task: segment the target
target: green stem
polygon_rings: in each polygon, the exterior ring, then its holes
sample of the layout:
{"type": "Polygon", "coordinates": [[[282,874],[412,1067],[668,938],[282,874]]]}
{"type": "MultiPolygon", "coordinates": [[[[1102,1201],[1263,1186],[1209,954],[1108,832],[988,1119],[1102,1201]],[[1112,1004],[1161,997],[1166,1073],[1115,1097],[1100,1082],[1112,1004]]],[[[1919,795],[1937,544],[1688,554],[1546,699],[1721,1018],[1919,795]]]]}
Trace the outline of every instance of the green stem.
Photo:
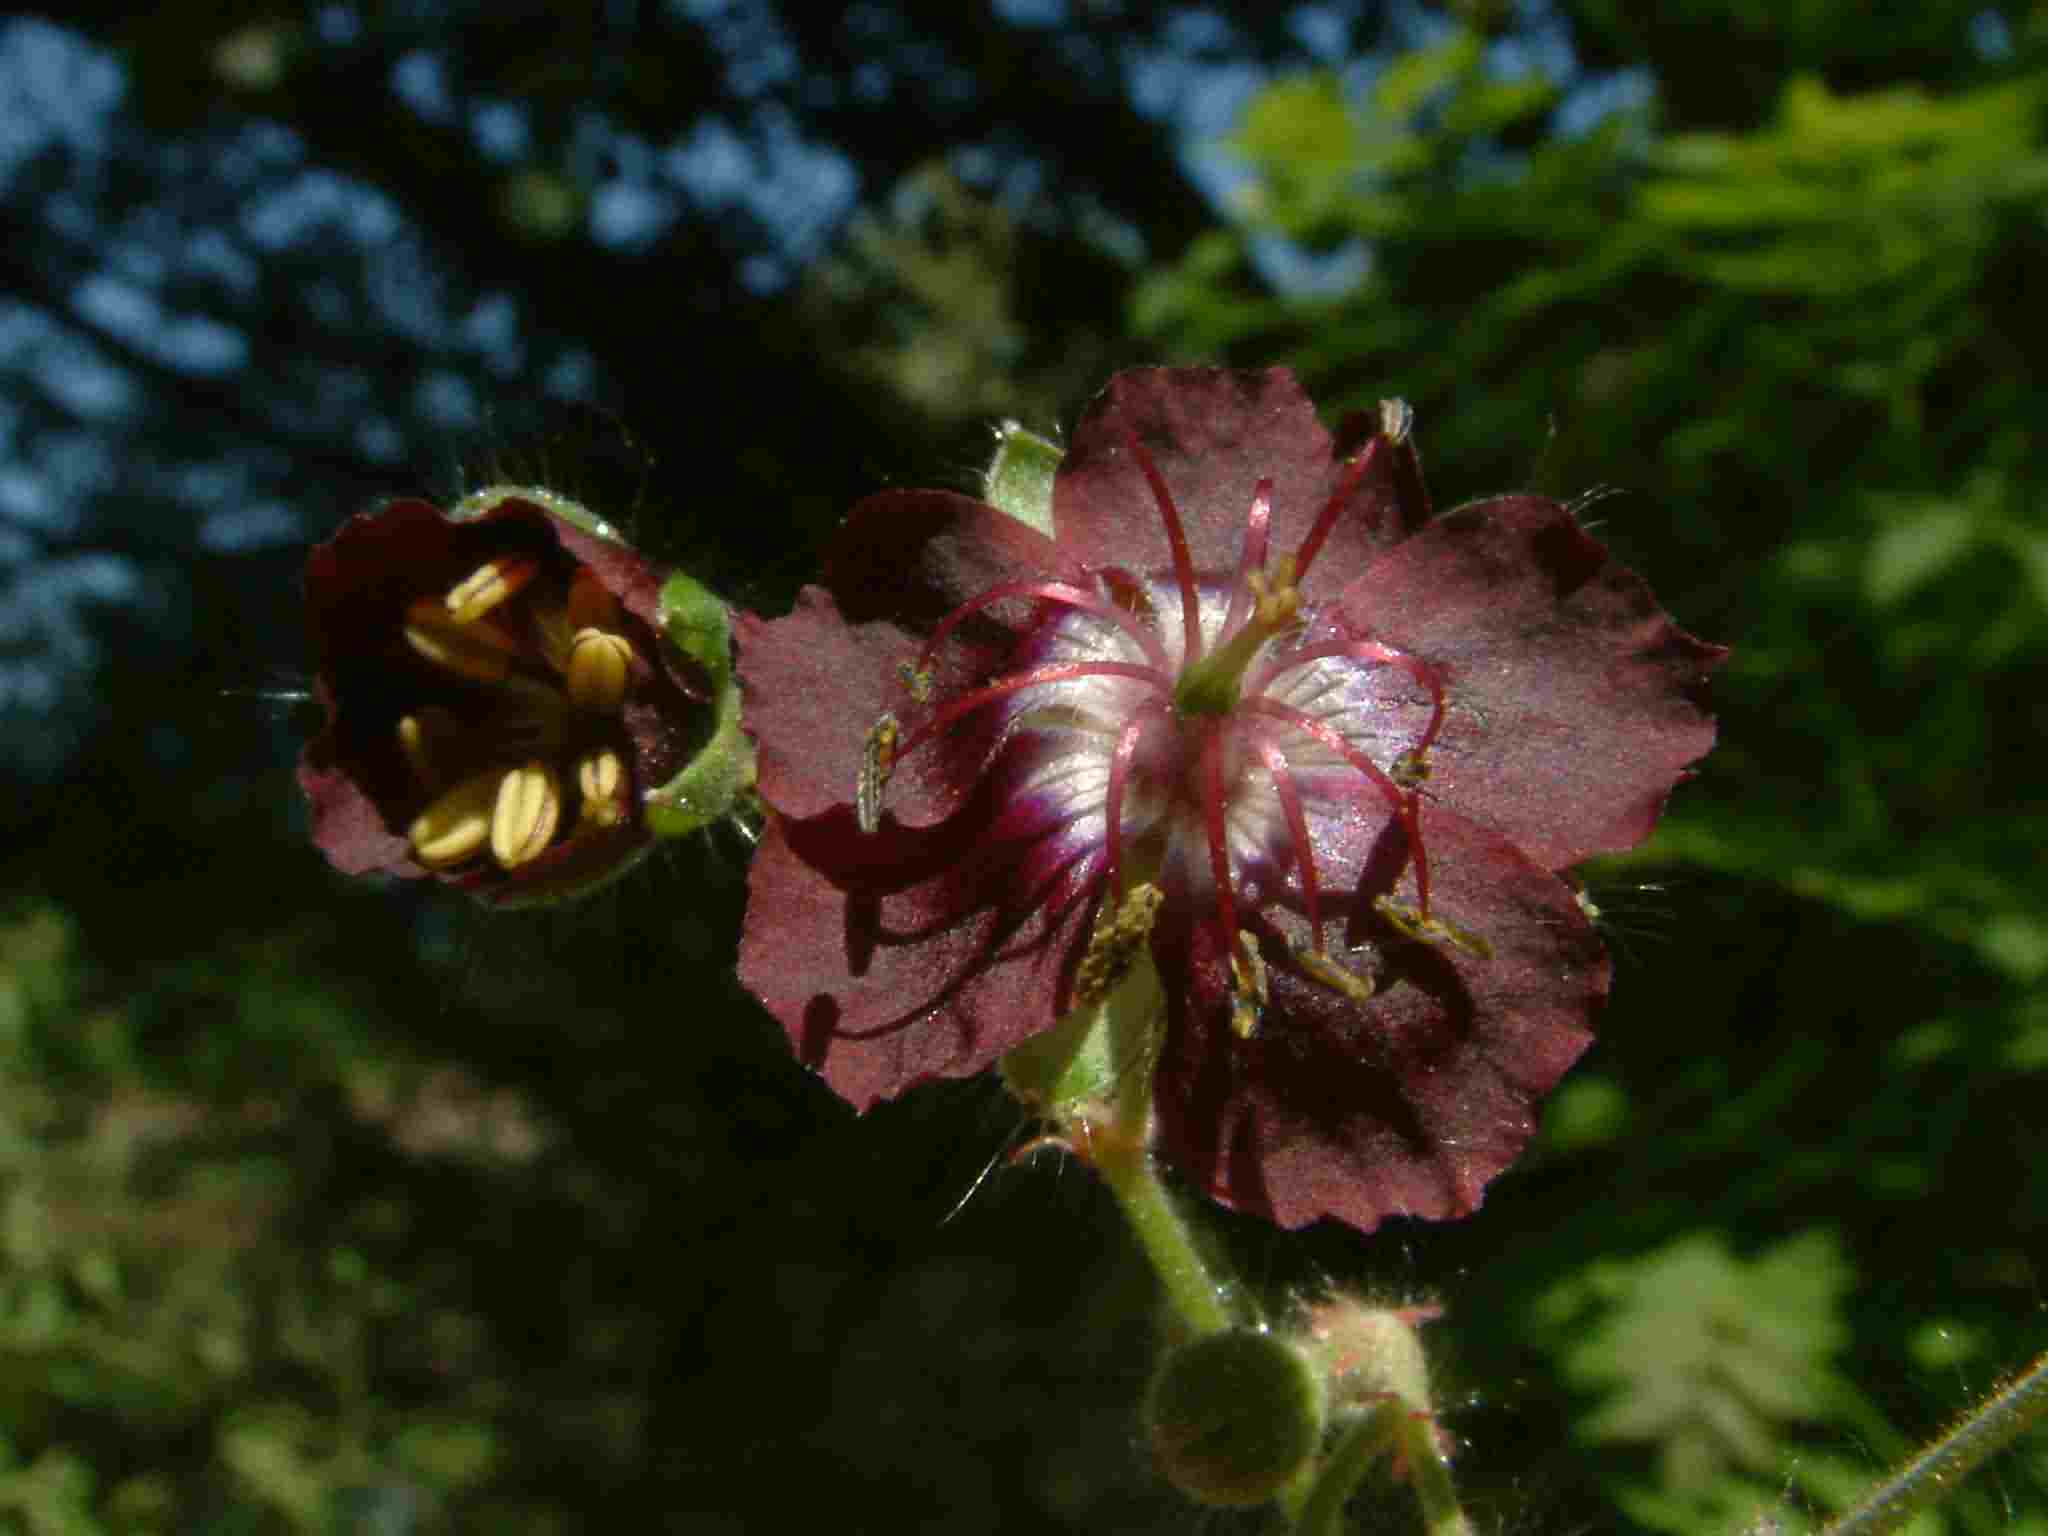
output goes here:
{"type": "Polygon", "coordinates": [[[1938,1440],[1916,1455],[1856,1506],[1825,1528],[1822,1536],[1884,1536],[1951,1491],[1964,1478],[2048,1413],[2048,1353],[2044,1353],[2016,1378],[1986,1399],[1938,1440]]]}
{"type": "Polygon", "coordinates": [[[1341,1536],[1343,1510],[1374,1461],[1396,1443],[1406,1411],[1399,1402],[1388,1400],[1352,1422],[1340,1434],[1305,1485],[1289,1488],[1281,1500],[1296,1536],[1341,1536]]]}
{"type": "Polygon", "coordinates": [[[1167,1303],[1190,1336],[1202,1336],[1223,1331],[1239,1323],[1240,1294],[1235,1284],[1217,1278],[1160,1179],[1142,1143],[1128,1141],[1120,1127],[1095,1136],[1096,1165],[1123,1210],[1133,1232],[1159,1278],[1167,1303]]]}
{"type": "Polygon", "coordinates": [[[1086,1127],[1092,1161],[1111,1190],[1159,1278],[1169,1306],[1190,1336],[1218,1333],[1248,1320],[1241,1289],[1234,1281],[1217,1275],[1159,1176],[1150,1149],[1154,1073],[1165,1000],[1148,955],[1104,1009],[1110,1054],[1118,1069],[1110,1122],[1086,1127]]]}
{"type": "Polygon", "coordinates": [[[1426,1527],[1432,1536],[1472,1536],[1471,1526],[1460,1505],[1437,1436],[1433,1417],[1402,1409],[1399,1430],[1403,1459],[1409,1482],[1420,1505],[1426,1527]]]}

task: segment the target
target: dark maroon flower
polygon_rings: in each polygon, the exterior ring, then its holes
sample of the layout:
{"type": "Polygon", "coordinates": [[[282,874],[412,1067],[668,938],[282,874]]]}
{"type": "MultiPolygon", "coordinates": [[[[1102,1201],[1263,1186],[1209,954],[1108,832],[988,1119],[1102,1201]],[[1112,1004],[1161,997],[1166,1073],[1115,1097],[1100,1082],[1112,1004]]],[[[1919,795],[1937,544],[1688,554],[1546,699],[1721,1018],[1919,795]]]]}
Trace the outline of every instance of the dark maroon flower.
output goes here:
{"type": "Polygon", "coordinates": [[[1162,985],[1166,1023],[1153,1070],[1159,1148],[1216,1199],[1292,1227],[1328,1214],[1367,1230],[1385,1216],[1465,1214],[1532,1134],[1534,1107],[1586,1045],[1609,976],[1603,948],[1558,869],[1645,837],[1672,786],[1713,740],[1697,694],[1719,652],[1685,635],[1557,502],[1517,495],[1431,517],[1403,406],[1390,402],[1357,452],[1339,456],[1290,374],[1160,370],[1122,374],[1080,421],[1053,484],[1050,537],[975,499],[940,491],[882,493],[857,506],[831,554],[826,579],[784,620],[740,620],[740,669],[771,821],[754,866],[741,975],[784,1024],[799,1055],[858,1109],[925,1079],[976,1073],[1102,993],[1129,952],[1148,946],[1162,985]]]}
{"type": "Polygon", "coordinates": [[[675,776],[691,748],[701,688],[658,639],[661,574],[582,507],[544,490],[498,487],[467,498],[451,515],[419,500],[399,500],[351,519],[309,558],[304,584],[325,727],[303,752],[298,776],[311,805],[314,841],[342,872],[435,877],[496,905],[552,900],[586,890],[628,867],[649,844],[645,792],[675,776]]]}

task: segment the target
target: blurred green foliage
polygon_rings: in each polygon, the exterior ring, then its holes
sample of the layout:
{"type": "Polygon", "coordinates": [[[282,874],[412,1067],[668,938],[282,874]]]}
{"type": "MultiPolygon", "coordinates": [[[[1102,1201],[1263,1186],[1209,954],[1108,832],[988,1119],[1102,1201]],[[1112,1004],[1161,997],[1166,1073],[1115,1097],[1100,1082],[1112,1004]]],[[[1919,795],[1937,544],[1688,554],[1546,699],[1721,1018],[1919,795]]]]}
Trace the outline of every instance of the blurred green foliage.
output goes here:
{"type": "MultiPolygon", "coordinates": [[[[1693,631],[1735,648],[1715,687],[1723,740],[1646,850],[1588,873],[1620,967],[1601,1043],[1551,1106],[1544,1142],[1467,1223],[1355,1239],[1220,1220],[1221,1240],[1276,1296],[1339,1280],[1432,1300],[1460,1484],[1479,1517],[1508,1529],[1717,1531],[1824,1516],[2042,1342],[2048,1046],[2048,517],[2048,14],[2038,5],[1800,3],[1336,5],[1342,39],[1305,50],[1286,11],[1232,33],[1183,6],[1066,7],[1038,22],[936,1],[867,7],[696,6],[616,32],[513,6],[505,19],[328,7],[315,16],[87,21],[126,53],[128,150],[88,176],[59,155],[7,173],[9,284],[149,404],[131,415],[46,381],[10,406],[63,444],[92,440],[116,463],[75,546],[135,561],[141,598],[107,608],[42,776],[22,771],[0,924],[0,1529],[39,1533],[558,1533],[604,1529],[1177,1530],[1188,1520],[1135,1450],[1135,1406],[1152,1353],[1146,1277],[1085,1179],[999,1165],[1022,1126],[994,1088],[937,1089],[857,1122],[804,1076],[730,976],[747,849],[707,835],[581,912],[484,921],[431,896],[344,887],[291,825],[293,725],[219,693],[291,651],[294,551],[232,550],[179,530],[166,485],[210,508],[283,495],[314,534],[371,493],[444,488],[462,385],[513,426],[584,364],[645,442],[603,504],[750,605],[785,604],[851,496],[887,483],[966,483],[996,415],[1049,431],[1112,366],[1141,356],[1296,367],[1331,418],[1396,393],[1412,402],[1439,505],[1519,487],[1565,496],[1693,631]],[[857,168],[858,206],[830,242],[777,250],[783,285],[755,280],[767,215],[729,200],[633,245],[592,236],[607,163],[666,151],[693,112],[802,126],[857,168]],[[150,208],[230,251],[160,299],[238,329],[252,361],[210,373],[101,333],[73,298],[94,196],[113,251],[150,208]],[[1165,58],[1263,74],[1227,142],[1242,177],[1220,214],[1190,191],[1169,132],[1132,83],[1165,58]],[[382,194],[307,240],[231,259],[293,167],[382,194]],[[469,112],[516,108],[525,137],[482,147],[461,113],[391,88],[428,55],[469,112]],[[423,308],[446,297],[467,338],[503,294],[518,300],[510,355],[436,333],[423,308]],[[799,70],[746,31],[779,17],[799,70]],[[225,443],[225,482],[175,455],[225,443]]],[[[2048,1448],[2030,1443],[1917,1529],[2048,1532],[2048,1448]]],[[[539,470],[589,498],[592,452],[555,442],[539,470]]],[[[772,169],[773,134],[742,144],[750,177],[772,169]]]]}

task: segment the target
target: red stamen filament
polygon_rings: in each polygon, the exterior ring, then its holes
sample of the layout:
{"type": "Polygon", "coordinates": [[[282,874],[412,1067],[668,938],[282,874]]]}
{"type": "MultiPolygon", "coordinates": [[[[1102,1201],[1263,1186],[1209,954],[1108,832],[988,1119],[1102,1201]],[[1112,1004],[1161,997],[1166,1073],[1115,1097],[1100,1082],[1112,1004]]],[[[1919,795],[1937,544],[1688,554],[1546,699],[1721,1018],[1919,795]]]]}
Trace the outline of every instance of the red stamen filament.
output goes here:
{"type": "Polygon", "coordinates": [[[1318,660],[1337,657],[1394,666],[1406,672],[1430,693],[1433,713],[1413,751],[1420,753],[1428,750],[1440,732],[1445,716],[1446,701],[1441,683],[1427,665],[1406,654],[1376,642],[1334,642],[1290,653],[1267,664],[1245,682],[1245,692],[1250,695],[1259,695],[1282,673],[1318,660]]]}
{"type": "Polygon", "coordinates": [[[1133,663],[1093,662],[1059,664],[1016,675],[955,697],[915,729],[896,748],[895,760],[898,765],[914,750],[969,713],[995,700],[1035,686],[1087,677],[1124,677],[1162,688],[1167,684],[1159,670],[1133,663]]]}
{"type": "Polygon", "coordinates": [[[1195,578],[1189,548],[1177,507],[1158,468],[1133,431],[1126,426],[1124,434],[1126,446],[1148,481],[1160,511],[1171,550],[1176,580],[1182,600],[1184,633],[1184,665],[1198,660],[1203,652],[1195,578]]]}
{"type": "Polygon", "coordinates": [[[1404,798],[1402,818],[1409,837],[1417,894],[1417,909],[1419,917],[1426,923],[1430,920],[1430,871],[1421,833],[1419,811],[1420,801],[1419,792],[1411,790],[1404,798]]]}
{"type": "Polygon", "coordinates": [[[1286,757],[1279,747],[1267,742],[1261,744],[1261,752],[1274,784],[1295,850],[1295,863],[1300,875],[1305,913],[1311,930],[1313,950],[1319,955],[1324,951],[1320,912],[1319,882],[1307,823],[1298,788],[1286,757]]]}
{"type": "Polygon", "coordinates": [[[1137,621],[1131,613],[1080,588],[1060,582],[1023,579],[997,585],[981,593],[947,615],[927,639],[919,655],[916,671],[929,671],[941,645],[966,618],[1002,600],[1020,597],[1036,598],[1064,604],[1110,621],[1137,643],[1153,666],[1165,670],[1169,664],[1164,649],[1154,631],[1137,621]]]}
{"type": "Polygon", "coordinates": [[[1242,707],[1296,727],[1339,754],[1378,788],[1397,815],[1403,810],[1406,797],[1387,773],[1331,727],[1296,709],[1264,696],[1244,699],[1242,707]]]}
{"type": "Polygon", "coordinates": [[[1297,553],[1295,567],[1297,583],[1304,580],[1334,525],[1340,512],[1382,450],[1386,438],[1376,433],[1362,451],[1352,460],[1297,553]]]}

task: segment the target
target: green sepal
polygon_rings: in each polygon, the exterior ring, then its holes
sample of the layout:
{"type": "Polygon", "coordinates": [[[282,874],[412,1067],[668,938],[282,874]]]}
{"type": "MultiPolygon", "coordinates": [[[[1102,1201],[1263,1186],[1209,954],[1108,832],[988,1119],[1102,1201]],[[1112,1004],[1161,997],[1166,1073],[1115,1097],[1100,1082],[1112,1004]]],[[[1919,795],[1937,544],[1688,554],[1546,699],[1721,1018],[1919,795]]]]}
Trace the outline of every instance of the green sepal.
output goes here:
{"type": "Polygon", "coordinates": [[[984,501],[1049,537],[1053,537],[1053,482],[1064,453],[1057,444],[1028,430],[1013,419],[998,424],[996,450],[984,475],[984,501]]]}
{"type": "Polygon", "coordinates": [[[714,822],[752,809],[756,767],[754,745],[742,727],[740,687],[732,664],[730,612],[724,602],[687,574],[670,574],[658,594],[657,608],[663,640],[701,672],[713,694],[713,730],[703,746],[675,777],[646,795],[643,807],[645,823],[656,837],[669,838],[689,835],[714,822]]]}
{"type": "Polygon", "coordinates": [[[450,508],[447,515],[455,522],[468,521],[482,516],[507,500],[520,499],[540,506],[543,510],[591,536],[622,544],[626,541],[616,528],[575,500],[545,487],[495,484],[477,490],[463,497],[450,508]]]}
{"type": "Polygon", "coordinates": [[[1063,1121],[1072,1109],[1107,1101],[1134,1076],[1142,1083],[1151,1069],[1159,1020],[1164,1016],[1164,997],[1156,967],[1148,952],[1140,955],[1128,974],[1100,1001],[1071,1009],[1053,1028],[1024,1042],[1001,1058],[997,1066],[1006,1086],[1025,1106],[1053,1121],[1063,1121]]]}

